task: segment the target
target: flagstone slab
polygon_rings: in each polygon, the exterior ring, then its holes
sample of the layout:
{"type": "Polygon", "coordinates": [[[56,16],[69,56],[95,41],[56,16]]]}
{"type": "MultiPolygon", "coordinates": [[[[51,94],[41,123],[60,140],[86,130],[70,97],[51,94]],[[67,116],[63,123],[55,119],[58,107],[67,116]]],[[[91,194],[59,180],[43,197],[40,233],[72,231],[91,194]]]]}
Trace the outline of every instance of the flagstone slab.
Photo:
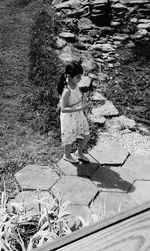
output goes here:
{"type": "Polygon", "coordinates": [[[60,50],[57,51],[58,56],[62,62],[66,63],[66,64],[71,61],[73,60],[77,60],[77,56],[73,53],[71,45],[68,44],[62,48],[60,52],[60,50]]]}
{"type": "MultiPolygon", "coordinates": [[[[53,200],[52,196],[46,191],[38,191],[40,192],[34,191],[23,191],[19,193],[18,192],[17,196],[8,203],[8,210],[12,211],[18,208],[22,209],[23,212],[25,208],[27,213],[32,213],[39,214],[42,209],[45,208],[45,204],[48,203],[50,206],[53,200]],[[41,203],[37,201],[37,200],[41,201],[41,203]]],[[[47,206],[48,208],[48,205],[47,206]]]]}
{"type": "Polygon", "coordinates": [[[91,98],[91,100],[96,101],[102,101],[103,103],[104,104],[106,100],[106,99],[103,95],[98,92],[95,92],[91,98]]]}
{"type": "Polygon", "coordinates": [[[102,105],[92,109],[92,114],[98,115],[101,116],[114,116],[119,114],[118,110],[117,110],[111,101],[106,101],[105,104],[102,105]]]}
{"type": "Polygon", "coordinates": [[[85,87],[89,88],[91,84],[91,80],[92,81],[90,77],[86,76],[82,76],[82,77],[79,83],[78,84],[79,88],[84,88],[85,87]]]}
{"type": "MultiPolygon", "coordinates": [[[[113,192],[119,192],[124,193],[128,192],[131,187],[133,187],[131,183],[126,180],[122,179],[119,174],[111,169],[111,167],[106,166],[102,166],[104,167],[101,167],[96,170],[91,178],[91,179],[96,185],[98,189],[102,191],[113,192]]],[[[133,191],[133,188],[132,189],[133,191]]]]}
{"type": "Polygon", "coordinates": [[[86,154],[85,155],[90,161],[90,163],[85,164],[81,162],[78,164],[73,164],[64,160],[63,161],[63,157],[57,164],[60,168],[63,171],[64,175],[73,176],[84,176],[91,177],[95,171],[99,166],[99,163],[94,160],[90,155],[86,154]]]}
{"type": "Polygon", "coordinates": [[[128,174],[128,170],[127,172],[125,168],[124,170],[121,165],[119,168],[118,166],[113,166],[112,165],[111,170],[115,172],[119,175],[122,180],[125,180],[132,184],[136,181],[135,180],[134,176],[131,176],[129,172],[128,174]]]}
{"type": "Polygon", "coordinates": [[[88,118],[94,123],[97,123],[102,125],[103,124],[106,122],[106,118],[102,116],[91,114],[87,116],[89,117],[88,118]]]}
{"type": "Polygon", "coordinates": [[[122,167],[123,170],[127,173],[128,173],[128,176],[132,177],[132,179],[150,180],[150,158],[149,156],[135,155],[131,155],[126,161],[122,167]]]}
{"type": "Polygon", "coordinates": [[[97,160],[100,164],[105,165],[122,165],[125,161],[129,154],[129,152],[121,147],[119,144],[113,143],[111,144],[103,142],[98,141],[98,142],[89,153],[89,154],[97,160]]]}
{"type": "Polygon", "coordinates": [[[31,165],[30,165],[28,165],[14,175],[16,176],[15,177],[22,189],[40,190],[47,190],[53,186],[59,178],[59,177],[50,167],[50,166],[31,165]]]}
{"type": "Polygon", "coordinates": [[[121,212],[126,211],[138,205],[137,204],[133,199],[132,199],[130,195],[126,193],[106,192],[100,192],[94,201],[90,206],[93,212],[94,212],[101,218],[99,219],[103,219],[111,217],[121,212]]]}
{"type": "Polygon", "coordinates": [[[80,177],[74,176],[62,176],[60,180],[53,186],[51,190],[55,195],[57,197],[60,192],[62,193],[63,199],[62,199],[64,202],[68,200],[73,204],[84,205],[88,205],[98,192],[98,190],[96,186],[94,185],[92,181],[87,178],[80,177]]]}
{"type": "Polygon", "coordinates": [[[134,186],[135,186],[135,190],[134,192],[130,192],[129,190],[129,193],[131,197],[137,204],[141,204],[147,201],[150,201],[150,181],[135,181],[134,186]]]}

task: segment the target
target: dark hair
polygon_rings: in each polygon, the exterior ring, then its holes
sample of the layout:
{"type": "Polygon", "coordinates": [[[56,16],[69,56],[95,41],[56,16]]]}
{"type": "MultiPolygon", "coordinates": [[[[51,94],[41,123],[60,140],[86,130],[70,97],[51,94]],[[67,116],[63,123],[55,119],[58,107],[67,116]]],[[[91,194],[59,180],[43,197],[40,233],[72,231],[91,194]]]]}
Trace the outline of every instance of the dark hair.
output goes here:
{"type": "Polygon", "coordinates": [[[65,86],[67,85],[66,80],[66,75],[69,74],[72,78],[77,75],[79,74],[83,74],[83,69],[81,65],[81,61],[77,62],[79,61],[72,61],[72,62],[67,65],[66,64],[65,73],[62,73],[61,78],[60,76],[60,80],[58,84],[57,91],[59,95],[61,95],[65,86]]]}

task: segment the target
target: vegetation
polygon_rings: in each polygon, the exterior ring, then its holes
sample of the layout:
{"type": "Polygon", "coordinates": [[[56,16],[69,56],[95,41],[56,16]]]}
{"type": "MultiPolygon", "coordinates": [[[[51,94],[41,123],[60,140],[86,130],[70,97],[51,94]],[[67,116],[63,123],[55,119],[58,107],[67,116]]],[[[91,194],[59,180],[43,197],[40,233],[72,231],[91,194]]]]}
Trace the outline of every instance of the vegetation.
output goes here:
{"type": "Polygon", "coordinates": [[[35,129],[40,130],[41,134],[47,132],[51,129],[58,128],[59,126],[59,115],[57,107],[59,97],[57,93],[57,85],[60,77],[60,73],[62,68],[62,64],[59,59],[57,54],[55,51],[56,45],[55,38],[61,27],[57,16],[55,12],[51,9],[49,14],[43,10],[39,15],[36,22],[32,28],[32,33],[30,49],[30,79],[31,83],[35,86],[35,91],[27,100],[36,112],[37,115],[35,120],[34,125],[36,125],[35,129]]]}
{"type": "Polygon", "coordinates": [[[53,194],[54,199],[52,203],[48,203],[44,202],[44,199],[35,201],[39,204],[39,213],[35,214],[27,212],[26,207],[27,205],[22,197],[22,202],[18,203],[12,203],[13,212],[9,212],[7,209],[7,200],[6,191],[2,192],[0,208],[0,251],[11,251],[15,250],[20,251],[29,251],[34,248],[38,247],[47,242],[50,242],[66,235],[72,232],[68,224],[71,214],[65,211],[68,205],[69,205],[69,201],[64,202],[66,203],[61,204],[61,197],[57,199],[53,194]],[[40,208],[44,205],[43,209],[40,208]]]}
{"type": "MultiPolygon", "coordinates": [[[[47,202],[44,198],[33,201],[38,204],[39,211],[37,213],[29,212],[27,210],[27,204],[24,198],[20,195],[20,202],[9,202],[9,208],[12,208],[13,210],[8,210],[7,202],[8,202],[5,185],[4,186],[4,190],[1,194],[0,209],[0,251],[29,251],[40,246],[44,244],[65,236],[83,227],[90,225],[103,219],[105,219],[106,215],[106,198],[103,206],[100,200],[99,210],[99,214],[96,213],[94,208],[92,205],[90,209],[87,221],[80,216],[75,216],[67,211],[67,208],[71,202],[67,201],[62,204],[62,195],[60,192],[57,198],[52,192],[53,202],[47,202]]],[[[119,206],[118,212],[120,212],[121,203],[119,206]]]]}

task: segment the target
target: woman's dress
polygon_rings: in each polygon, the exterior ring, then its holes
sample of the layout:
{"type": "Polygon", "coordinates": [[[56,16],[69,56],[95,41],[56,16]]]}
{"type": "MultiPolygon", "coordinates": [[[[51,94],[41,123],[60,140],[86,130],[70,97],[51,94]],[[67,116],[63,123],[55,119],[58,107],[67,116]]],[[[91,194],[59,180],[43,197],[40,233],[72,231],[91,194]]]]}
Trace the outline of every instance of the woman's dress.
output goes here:
{"type": "MultiPolygon", "coordinates": [[[[63,145],[71,144],[74,141],[78,138],[83,138],[84,136],[89,134],[89,126],[87,120],[87,119],[84,114],[83,111],[76,111],[78,112],[64,113],[61,112],[60,116],[61,124],[61,136],[63,145]]],[[[70,91],[70,94],[68,102],[68,107],[75,108],[81,106],[82,102],[81,100],[82,96],[78,86],[74,89],[72,89],[68,87],[70,91]]]]}

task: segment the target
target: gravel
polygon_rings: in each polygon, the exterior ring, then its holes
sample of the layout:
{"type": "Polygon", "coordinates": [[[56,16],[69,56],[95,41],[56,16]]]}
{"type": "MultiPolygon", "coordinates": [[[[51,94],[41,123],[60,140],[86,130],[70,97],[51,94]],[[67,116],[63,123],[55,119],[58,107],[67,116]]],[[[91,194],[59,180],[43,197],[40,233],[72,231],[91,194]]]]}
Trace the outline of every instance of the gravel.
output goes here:
{"type": "Polygon", "coordinates": [[[131,153],[129,154],[150,156],[150,136],[142,136],[140,133],[131,131],[126,129],[126,130],[121,131],[117,132],[104,132],[99,134],[99,138],[100,142],[111,143],[116,143],[121,145],[122,147],[130,152],[131,153]]]}

